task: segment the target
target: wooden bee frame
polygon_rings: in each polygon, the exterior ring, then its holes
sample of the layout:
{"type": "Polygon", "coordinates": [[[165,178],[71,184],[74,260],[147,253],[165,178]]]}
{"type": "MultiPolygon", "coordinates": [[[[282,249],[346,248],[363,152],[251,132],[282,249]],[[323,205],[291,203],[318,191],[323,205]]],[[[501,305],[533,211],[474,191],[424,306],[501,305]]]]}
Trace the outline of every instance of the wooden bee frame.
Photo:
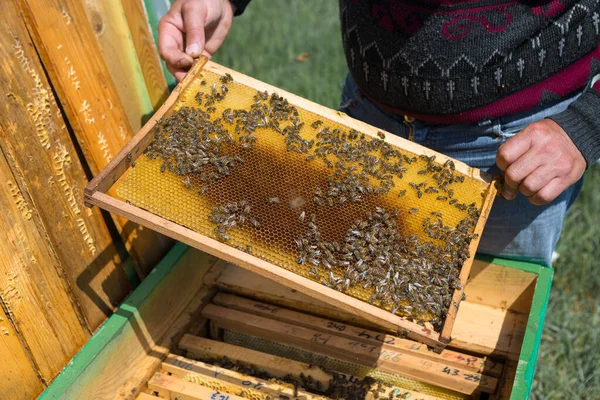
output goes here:
{"type": "MultiPolygon", "coordinates": [[[[404,333],[410,338],[426,344],[439,351],[443,349],[449,341],[456,316],[463,292],[462,288],[454,291],[452,302],[440,333],[382,309],[298,275],[180,225],[108,195],[107,192],[128,169],[131,162],[137,159],[154,139],[153,129],[160,119],[169,117],[173,112],[173,106],[180,96],[201,71],[205,69],[222,75],[229,72],[235,81],[262,91],[276,92],[285,97],[293,104],[321,115],[335,122],[341,123],[376,138],[379,129],[345,115],[211,62],[204,57],[196,62],[186,77],[175,89],[164,104],[140,131],[118,154],[88,185],[85,190],[85,201],[88,206],[95,205],[208,253],[235,264],[346,311],[395,334],[404,333]]],[[[474,179],[485,183],[488,187],[484,197],[480,217],[473,232],[480,237],[496,194],[495,182],[486,173],[453,160],[458,171],[474,179]]],[[[389,133],[385,133],[385,141],[405,150],[430,156],[435,155],[437,160],[443,162],[450,158],[389,133]]],[[[477,237],[470,244],[469,249],[471,256],[463,265],[459,277],[462,287],[466,284],[479,240],[477,237]]]]}

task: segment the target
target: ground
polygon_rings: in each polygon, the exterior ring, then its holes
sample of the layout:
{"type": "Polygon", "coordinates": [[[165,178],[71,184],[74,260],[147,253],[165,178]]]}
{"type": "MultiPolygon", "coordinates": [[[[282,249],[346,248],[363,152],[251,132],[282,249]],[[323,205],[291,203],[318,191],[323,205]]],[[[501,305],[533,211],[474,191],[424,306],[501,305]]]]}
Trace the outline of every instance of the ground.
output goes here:
{"type": "MultiPolygon", "coordinates": [[[[600,223],[600,165],[593,165],[587,171],[583,191],[567,217],[557,250],[560,256],[555,265],[555,276],[548,309],[532,395],[532,399],[600,399],[600,223]]],[[[339,103],[342,82],[347,71],[341,44],[341,37],[337,1],[307,0],[298,1],[286,0],[253,0],[244,15],[236,19],[230,35],[214,60],[249,75],[324,105],[335,108],[339,103]],[[304,62],[295,60],[305,58],[304,62]]]]}

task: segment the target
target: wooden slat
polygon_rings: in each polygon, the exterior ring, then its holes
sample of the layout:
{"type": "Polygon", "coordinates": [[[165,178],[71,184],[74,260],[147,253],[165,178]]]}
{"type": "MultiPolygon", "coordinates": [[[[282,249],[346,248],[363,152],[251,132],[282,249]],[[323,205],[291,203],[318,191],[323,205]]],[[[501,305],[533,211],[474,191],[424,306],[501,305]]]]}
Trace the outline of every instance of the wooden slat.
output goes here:
{"type": "Polygon", "coordinates": [[[137,397],[136,399],[139,400],[157,400],[161,398],[145,393],[140,393],[137,397]]]}
{"type": "Polygon", "coordinates": [[[3,400],[13,400],[32,399],[38,396],[45,386],[41,380],[33,365],[31,360],[19,339],[15,330],[2,306],[2,301],[0,298],[0,361],[0,376],[4,377],[0,381],[0,391],[3,400]]]}
{"type": "Polygon", "coordinates": [[[273,305],[219,292],[211,301],[217,305],[261,316],[339,336],[407,354],[411,354],[422,359],[440,362],[466,370],[494,377],[499,377],[503,369],[503,365],[484,358],[474,356],[449,350],[444,350],[439,354],[429,351],[426,346],[416,342],[379,332],[346,324],[341,322],[309,315],[273,305]]]}
{"type": "Polygon", "coordinates": [[[78,377],[76,382],[66,389],[61,400],[76,400],[92,398],[112,398],[121,393],[128,399],[134,398],[141,389],[141,384],[138,379],[149,379],[152,367],[159,367],[162,360],[169,353],[172,339],[178,340],[177,333],[186,327],[193,315],[188,307],[197,300],[196,307],[205,302],[210,294],[210,288],[202,286],[202,278],[213,261],[212,257],[190,248],[185,253],[161,280],[138,308],[126,307],[131,312],[122,316],[128,320],[114,338],[100,352],[78,377]],[[123,388],[126,383],[131,384],[126,388],[136,387],[136,391],[123,393],[123,388]],[[129,381],[136,377],[135,382],[129,381]]]}
{"type": "Polygon", "coordinates": [[[290,399],[324,399],[324,397],[307,392],[300,389],[296,390],[289,384],[285,385],[274,381],[266,380],[254,377],[223,368],[171,354],[165,360],[162,364],[162,370],[181,379],[183,379],[190,374],[196,374],[215,379],[237,386],[240,390],[248,389],[252,389],[265,395],[277,398],[284,397],[290,399]]]}
{"type": "MultiPolygon", "coordinates": [[[[20,0],[22,11],[37,49],[59,98],[92,172],[96,173],[102,169],[133,136],[132,131],[107,68],[102,59],[98,56],[101,52],[87,19],[83,5],[79,0],[20,0]]],[[[171,244],[170,240],[126,221],[116,216],[115,221],[127,247],[135,260],[139,275],[144,277],[148,272],[164,255],[171,244]]]]}
{"type": "Polygon", "coordinates": [[[169,94],[166,80],[162,68],[154,39],[151,32],[143,0],[121,0],[122,7],[128,23],[130,32],[145,81],[146,86],[153,109],[156,110],[165,101],[169,94]]]}
{"type": "Polygon", "coordinates": [[[263,371],[276,378],[283,378],[287,375],[298,377],[302,374],[311,376],[318,383],[322,389],[327,389],[333,376],[319,368],[311,365],[268,354],[221,342],[186,334],[182,338],[179,343],[179,348],[186,351],[193,358],[221,358],[226,357],[231,360],[238,361],[247,364],[253,365],[257,371],[263,371]]]}
{"type": "Polygon", "coordinates": [[[537,275],[533,273],[528,272],[493,264],[475,259],[468,282],[465,286],[465,294],[469,302],[486,305],[497,308],[510,310],[516,312],[529,314],[531,307],[534,292],[537,281],[537,275]]]}
{"type": "Polygon", "coordinates": [[[86,341],[90,334],[78,316],[78,312],[74,307],[68,292],[68,286],[62,277],[56,272],[62,267],[44,232],[38,231],[35,220],[39,218],[35,209],[28,203],[17,185],[4,156],[0,153],[0,222],[3,237],[0,241],[0,297],[9,319],[21,337],[45,383],[49,383],[53,378],[86,341]]]}
{"type": "Polygon", "coordinates": [[[119,256],[100,210],[88,210],[84,207],[81,194],[87,182],[83,168],[80,163],[43,68],[14,1],[2,1],[0,5],[0,13],[3,17],[3,38],[0,42],[0,58],[3,72],[0,76],[0,108],[11,119],[0,119],[0,145],[12,169],[17,175],[14,182],[30,204],[39,212],[43,226],[38,228],[46,231],[62,266],[60,271],[66,278],[90,330],[95,330],[131,290],[123,269],[115,264],[119,256]]]}
{"type": "Polygon", "coordinates": [[[471,394],[477,391],[492,393],[497,385],[497,379],[434,361],[422,359],[408,354],[404,354],[391,350],[383,349],[381,345],[368,345],[363,342],[325,333],[310,329],[210,304],[203,309],[202,316],[217,322],[219,326],[231,330],[294,346],[298,346],[305,350],[315,352],[346,361],[377,369],[384,372],[396,373],[403,376],[456,391],[462,393],[471,394]]]}
{"type": "Polygon", "coordinates": [[[148,383],[148,387],[152,390],[158,392],[160,397],[172,400],[243,400],[244,398],[239,396],[217,391],[203,387],[193,383],[187,382],[165,374],[156,373],[148,383]]]}
{"type": "Polygon", "coordinates": [[[464,350],[481,354],[508,358],[512,360],[518,360],[522,345],[528,319],[528,315],[474,303],[463,301],[461,304],[451,344],[452,348],[459,348],[464,350]]]}
{"type": "Polygon", "coordinates": [[[133,41],[129,30],[129,26],[120,0],[84,0],[85,8],[88,19],[101,50],[104,61],[109,71],[116,88],[120,100],[129,122],[134,132],[138,131],[145,121],[144,116],[148,116],[153,110],[133,41]]]}
{"type": "MultiPolygon", "coordinates": [[[[217,264],[206,274],[204,282],[234,293],[247,297],[268,302],[311,314],[346,322],[358,326],[382,330],[380,327],[359,317],[340,310],[322,301],[311,298],[303,293],[277,283],[260,275],[227,262],[223,261],[217,264]]],[[[387,330],[388,333],[393,333],[393,330],[387,330]]]]}
{"type": "MultiPolygon", "coordinates": [[[[490,355],[518,359],[528,315],[500,309],[482,304],[477,304],[477,298],[472,296],[461,303],[451,342],[448,346],[454,349],[484,355],[490,355]]],[[[206,276],[206,282],[238,294],[295,309],[301,311],[324,316],[358,326],[377,328],[368,322],[340,308],[332,307],[326,303],[289,288],[232,264],[215,266],[206,276]]],[[[490,295],[501,301],[504,290],[499,286],[489,286],[488,290],[490,295]]],[[[512,270],[506,267],[494,266],[500,269],[512,270]]],[[[513,294],[506,299],[514,298],[513,294]]],[[[465,290],[469,292],[468,284],[465,290]]]]}

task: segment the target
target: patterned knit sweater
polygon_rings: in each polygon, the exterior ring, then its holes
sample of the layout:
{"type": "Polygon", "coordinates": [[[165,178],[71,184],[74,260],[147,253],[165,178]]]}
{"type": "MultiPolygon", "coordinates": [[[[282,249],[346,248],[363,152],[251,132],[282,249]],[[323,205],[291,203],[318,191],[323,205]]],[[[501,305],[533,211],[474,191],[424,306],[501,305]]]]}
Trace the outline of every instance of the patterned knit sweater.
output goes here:
{"type": "MultiPolygon", "coordinates": [[[[504,116],[555,101],[585,87],[600,70],[600,0],[519,0],[339,0],[343,43],[348,66],[354,79],[365,95],[381,106],[421,120],[445,124],[468,123],[504,116]]],[[[570,136],[589,164],[600,159],[600,82],[597,82],[562,113],[552,117],[570,136]]],[[[241,3],[240,14],[249,0],[236,0],[241,3]]]]}

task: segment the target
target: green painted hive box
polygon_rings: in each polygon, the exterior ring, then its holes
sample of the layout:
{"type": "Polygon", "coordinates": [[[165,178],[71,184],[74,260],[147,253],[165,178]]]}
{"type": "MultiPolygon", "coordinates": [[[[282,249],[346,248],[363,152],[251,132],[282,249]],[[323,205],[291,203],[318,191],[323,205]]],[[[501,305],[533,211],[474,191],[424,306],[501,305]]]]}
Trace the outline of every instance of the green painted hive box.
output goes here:
{"type": "MultiPolygon", "coordinates": [[[[158,395],[174,399],[214,398],[216,391],[206,391],[201,395],[175,395],[155,389],[156,373],[165,373],[164,359],[175,355],[192,356],[181,343],[194,337],[212,337],[226,342],[237,338],[236,345],[274,353],[289,358],[290,371],[298,364],[298,353],[274,340],[268,345],[257,346],[246,339],[248,346],[238,336],[227,333],[203,317],[203,313],[216,295],[228,297],[220,292],[228,292],[255,301],[305,313],[346,324],[375,329],[354,316],[249,272],[179,243],[98,331],[40,398],[44,400],[59,399],[151,399],[158,395]]],[[[469,396],[441,389],[439,393],[418,387],[404,399],[435,398],[528,399],[534,374],[553,273],[552,269],[529,263],[478,257],[465,288],[466,298],[460,305],[452,340],[447,351],[484,357],[497,372],[497,387],[492,394],[475,392],[469,396]],[[419,392],[429,393],[420,397],[419,392]]],[[[325,398],[315,395],[304,398],[325,398]]],[[[239,398],[232,393],[229,399],[239,398]]],[[[364,398],[378,398],[370,394],[364,398]]]]}

